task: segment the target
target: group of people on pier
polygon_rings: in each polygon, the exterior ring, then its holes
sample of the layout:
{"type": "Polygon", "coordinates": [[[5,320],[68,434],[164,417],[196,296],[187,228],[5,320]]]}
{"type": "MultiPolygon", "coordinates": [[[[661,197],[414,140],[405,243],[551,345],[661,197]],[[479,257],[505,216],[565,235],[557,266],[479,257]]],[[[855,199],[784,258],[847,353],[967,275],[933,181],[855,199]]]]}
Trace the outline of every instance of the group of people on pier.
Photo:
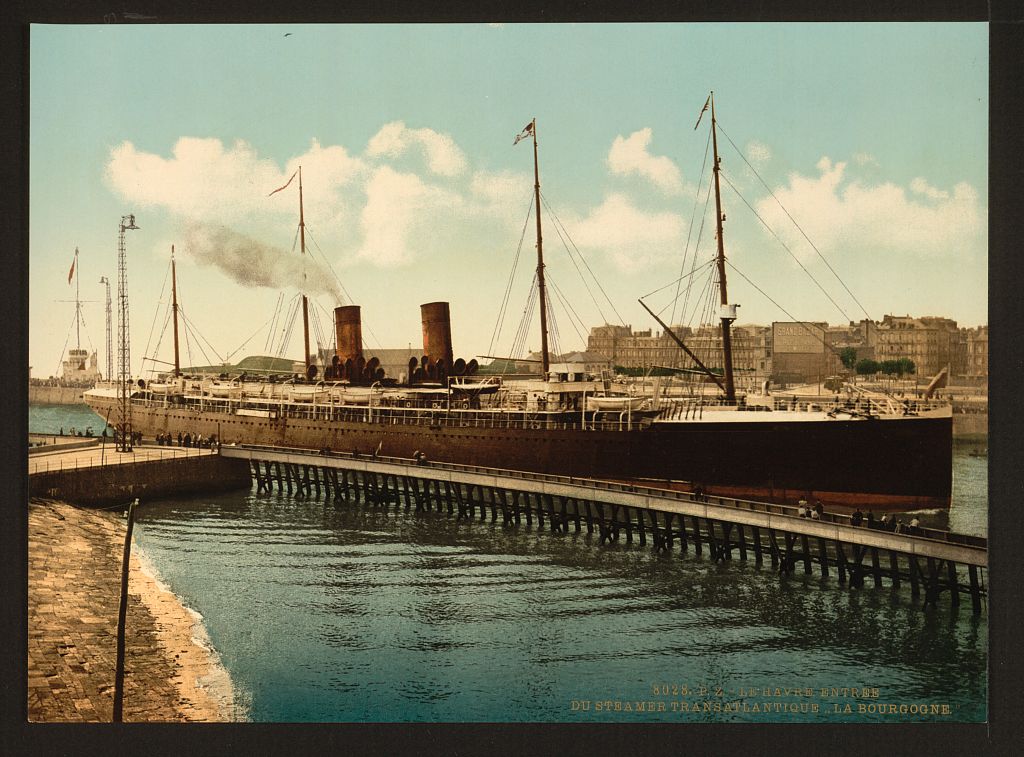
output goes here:
{"type": "Polygon", "coordinates": [[[820,500],[816,500],[813,507],[809,507],[808,501],[802,497],[798,502],[798,516],[802,518],[807,518],[820,520],[824,512],[824,506],[820,500]]]}
{"type": "MultiPolygon", "coordinates": [[[[859,507],[850,515],[850,526],[864,526],[868,528],[903,534],[916,535],[922,533],[919,520],[915,515],[907,524],[901,519],[894,518],[887,513],[882,515],[881,519],[876,519],[873,512],[869,510],[866,516],[859,507]]],[[[802,518],[821,519],[824,509],[820,500],[816,500],[813,507],[809,507],[807,499],[802,496],[798,503],[797,514],[802,518]]]]}
{"type": "Polygon", "coordinates": [[[216,448],[218,444],[215,434],[205,438],[202,434],[192,434],[188,432],[183,433],[178,431],[176,439],[169,433],[165,434],[161,433],[156,436],[156,441],[159,446],[173,446],[193,448],[216,448]]]}
{"type": "Polygon", "coordinates": [[[863,523],[867,528],[912,535],[921,533],[920,520],[915,516],[906,524],[900,519],[891,517],[888,513],[883,514],[881,519],[876,520],[874,514],[869,510],[866,519],[859,508],[851,515],[851,525],[858,526],[863,523]]]}

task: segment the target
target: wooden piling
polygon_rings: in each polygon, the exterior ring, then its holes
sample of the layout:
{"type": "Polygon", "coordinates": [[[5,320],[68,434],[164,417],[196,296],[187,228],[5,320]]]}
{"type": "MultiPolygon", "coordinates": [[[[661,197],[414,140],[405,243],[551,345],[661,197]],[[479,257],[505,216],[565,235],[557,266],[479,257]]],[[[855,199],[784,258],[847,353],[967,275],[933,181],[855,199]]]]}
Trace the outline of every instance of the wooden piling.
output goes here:
{"type": "Polygon", "coordinates": [[[972,602],[972,610],[975,615],[980,614],[982,609],[981,600],[981,596],[977,566],[969,564],[968,569],[970,584],[970,590],[972,602]]]}

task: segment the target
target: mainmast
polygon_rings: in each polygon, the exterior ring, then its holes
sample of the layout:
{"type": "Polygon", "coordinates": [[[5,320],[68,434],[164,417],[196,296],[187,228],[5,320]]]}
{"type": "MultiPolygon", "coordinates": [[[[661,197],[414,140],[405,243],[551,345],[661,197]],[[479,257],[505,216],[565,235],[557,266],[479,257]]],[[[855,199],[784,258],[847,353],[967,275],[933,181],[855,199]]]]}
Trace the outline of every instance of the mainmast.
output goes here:
{"type": "Polygon", "coordinates": [[[540,303],[542,373],[545,378],[548,374],[550,361],[548,343],[547,310],[546,288],[545,284],[542,239],[541,210],[538,153],[536,130],[536,118],[531,121],[530,131],[533,138],[533,148],[535,175],[536,242],[537,254],[538,261],[537,266],[538,292],[540,303]]]}
{"type": "MultiPolygon", "coordinates": [[[[304,337],[304,358],[306,377],[310,378],[310,360],[308,304],[305,289],[305,283],[306,275],[304,270],[303,275],[304,288],[302,294],[302,306],[304,337]]],[[[301,165],[298,170],[299,186],[300,212],[300,238],[301,254],[305,255],[304,219],[301,165]]]]}
{"type": "Polygon", "coordinates": [[[79,255],[79,250],[76,245],[75,254],[75,266],[74,264],[76,283],[76,350],[80,353],[81,349],[80,338],[81,305],[79,284],[80,286],[80,269],[77,263],[79,255]]]}
{"type": "Polygon", "coordinates": [[[726,401],[730,403],[735,402],[735,390],[733,374],[731,342],[731,324],[735,317],[735,306],[729,308],[727,293],[723,231],[723,222],[725,217],[722,211],[720,192],[720,159],[717,148],[717,134],[713,90],[710,94],[712,133],[714,160],[713,166],[716,206],[717,254],[717,265],[719,280],[721,310],[720,311],[722,335],[726,401]]]}
{"type": "Polygon", "coordinates": [[[171,256],[172,280],[172,301],[173,323],[174,347],[174,378],[181,376],[179,354],[178,317],[178,304],[176,294],[176,271],[175,264],[174,245],[172,244],[171,256]]]}

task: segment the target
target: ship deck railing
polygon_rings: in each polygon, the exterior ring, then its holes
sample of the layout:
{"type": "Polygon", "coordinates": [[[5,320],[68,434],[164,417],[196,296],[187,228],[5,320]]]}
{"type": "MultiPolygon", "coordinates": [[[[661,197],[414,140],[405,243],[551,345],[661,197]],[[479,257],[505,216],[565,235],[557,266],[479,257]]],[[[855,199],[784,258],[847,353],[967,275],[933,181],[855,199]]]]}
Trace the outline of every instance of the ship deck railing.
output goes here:
{"type": "MultiPolygon", "coordinates": [[[[640,412],[622,411],[615,420],[594,420],[594,411],[587,411],[585,418],[580,410],[530,410],[486,408],[470,409],[439,407],[401,407],[390,405],[347,405],[248,398],[204,398],[192,398],[178,407],[231,414],[238,409],[276,411],[278,418],[295,418],[333,422],[353,422],[467,428],[573,430],[619,431],[641,428],[651,421],[640,412]],[[570,415],[580,420],[563,420],[570,415]]],[[[133,404],[140,407],[174,407],[162,397],[149,399],[133,399],[133,404]]]]}
{"type": "MultiPolygon", "coordinates": [[[[799,514],[799,506],[702,494],[658,487],[630,484],[606,480],[486,467],[436,461],[419,461],[408,458],[335,451],[265,445],[231,445],[239,449],[289,454],[314,455],[406,465],[426,466],[436,470],[442,470],[588,487],[599,490],[622,492],[671,500],[697,502],[748,511],[791,517],[800,521],[810,519],[799,514]]],[[[917,526],[913,528],[907,527],[898,534],[936,542],[987,549],[987,537],[941,529],[917,526]]],[[[858,526],[854,526],[851,515],[824,511],[817,521],[893,534],[876,520],[874,528],[864,521],[858,526]]]]}
{"type": "MultiPolygon", "coordinates": [[[[225,398],[188,396],[183,407],[229,413],[241,408],[277,411],[279,417],[300,418],[312,420],[388,423],[399,422],[408,425],[518,429],[540,428],[562,430],[629,430],[643,426],[649,421],[644,413],[622,410],[608,419],[616,411],[602,411],[604,419],[595,419],[595,411],[560,408],[463,408],[441,401],[425,405],[404,406],[392,404],[344,404],[332,402],[305,402],[282,398],[266,398],[251,396],[225,398]],[[563,420],[571,415],[580,420],[563,420]]],[[[788,398],[774,397],[773,408],[752,404],[738,409],[747,412],[769,412],[773,409],[835,412],[856,417],[878,416],[881,409],[876,403],[862,400],[851,402],[842,401],[829,403],[813,397],[788,398]]],[[[662,401],[660,420],[703,419],[713,405],[698,399],[674,399],[662,401]]],[[[908,400],[900,405],[901,412],[911,416],[943,405],[932,401],[908,400]]],[[[161,394],[146,399],[136,398],[133,403],[147,407],[169,406],[169,400],[161,394]]]]}

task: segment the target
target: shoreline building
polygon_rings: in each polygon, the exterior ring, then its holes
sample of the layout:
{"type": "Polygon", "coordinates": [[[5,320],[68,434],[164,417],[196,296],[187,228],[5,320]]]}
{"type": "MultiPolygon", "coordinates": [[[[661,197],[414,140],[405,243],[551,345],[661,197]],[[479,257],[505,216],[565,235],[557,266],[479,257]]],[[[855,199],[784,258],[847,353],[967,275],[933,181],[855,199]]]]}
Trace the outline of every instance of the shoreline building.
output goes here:
{"type": "MultiPolygon", "coordinates": [[[[693,369],[693,362],[666,332],[655,332],[650,329],[634,332],[630,326],[606,325],[591,328],[588,338],[587,353],[595,353],[604,357],[614,366],[630,369],[648,369],[660,367],[693,369]]],[[[731,329],[733,361],[738,383],[758,384],[772,373],[772,347],[769,327],[754,325],[738,325],[731,329]]],[[[711,368],[722,368],[724,360],[721,331],[717,325],[707,325],[694,328],[675,324],[671,329],[704,364],[711,368]]]]}
{"type": "Polygon", "coordinates": [[[98,367],[98,359],[96,350],[91,353],[84,349],[78,348],[68,349],[67,357],[62,363],[62,370],[61,381],[69,385],[82,386],[93,386],[101,377],[98,367]]]}
{"type": "Polygon", "coordinates": [[[966,345],[961,349],[961,332],[955,321],[947,318],[931,316],[920,317],[885,315],[877,330],[876,360],[881,361],[909,358],[914,363],[916,375],[924,378],[933,376],[948,366],[952,375],[963,375],[966,359],[966,345]]]}
{"type": "Polygon", "coordinates": [[[989,329],[987,325],[974,328],[964,328],[960,330],[964,345],[964,361],[962,375],[968,379],[981,380],[988,380],[988,341],[989,329]]]}

